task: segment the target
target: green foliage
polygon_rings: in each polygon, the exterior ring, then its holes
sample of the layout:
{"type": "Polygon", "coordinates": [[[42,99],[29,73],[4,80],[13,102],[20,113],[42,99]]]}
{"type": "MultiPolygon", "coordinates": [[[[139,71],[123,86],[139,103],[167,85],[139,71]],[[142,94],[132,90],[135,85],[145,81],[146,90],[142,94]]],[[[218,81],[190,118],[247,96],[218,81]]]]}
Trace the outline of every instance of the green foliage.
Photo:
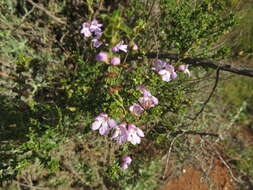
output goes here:
{"type": "Polygon", "coordinates": [[[163,0],[161,8],[164,10],[161,15],[160,27],[159,37],[163,39],[162,41],[161,48],[175,51],[183,56],[185,55],[212,56],[216,53],[212,51],[212,46],[220,39],[221,35],[229,31],[229,29],[235,24],[234,16],[231,12],[227,12],[227,7],[225,3],[226,2],[214,0],[197,1],[193,3],[185,0],[181,1],[171,1],[163,0]]]}

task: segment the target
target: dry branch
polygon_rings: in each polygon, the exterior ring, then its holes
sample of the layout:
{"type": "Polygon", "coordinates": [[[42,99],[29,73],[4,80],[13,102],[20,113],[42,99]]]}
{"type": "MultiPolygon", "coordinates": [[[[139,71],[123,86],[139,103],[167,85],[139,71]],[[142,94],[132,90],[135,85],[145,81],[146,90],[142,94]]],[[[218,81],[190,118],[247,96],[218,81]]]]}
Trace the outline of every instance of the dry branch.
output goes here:
{"type": "Polygon", "coordinates": [[[44,7],[41,5],[36,3],[31,0],[25,0],[28,2],[38,9],[42,11],[47,15],[57,22],[61,24],[67,25],[66,24],[66,22],[65,22],[59,18],[57,17],[52,13],[44,7]]]}

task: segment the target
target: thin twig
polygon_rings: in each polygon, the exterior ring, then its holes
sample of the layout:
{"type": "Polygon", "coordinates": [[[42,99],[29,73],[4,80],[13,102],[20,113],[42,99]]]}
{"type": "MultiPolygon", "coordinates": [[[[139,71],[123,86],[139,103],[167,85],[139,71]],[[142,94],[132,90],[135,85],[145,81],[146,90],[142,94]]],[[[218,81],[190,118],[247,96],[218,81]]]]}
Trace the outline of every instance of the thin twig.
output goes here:
{"type": "Polygon", "coordinates": [[[204,110],[206,106],[210,100],[214,93],[217,87],[219,80],[219,75],[220,69],[218,68],[216,72],[216,78],[215,83],[213,87],[211,92],[205,102],[204,102],[202,107],[199,112],[197,112],[193,118],[191,118],[189,119],[195,120],[204,110]]]}
{"type": "Polygon", "coordinates": [[[31,0],[25,0],[27,1],[31,4],[38,9],[42,11],[54,20],[61,24],[67,25],[66,24],[66,22],[65,22],[59,18],[57,17],[41,5],[40,5],[36,3],[31,0]]]}
{"type": "Polygon", "coordinates": [[[219,138],[220,136],[219,134],[213,133],[200,132],[196,131],[190,131],[192,130],[188,131],[184,131],[180,130],[181,131],[175,131],[177,132],[170,134],[172,135],[176,135],[176,136],[180,134],[189,135],[198,135],[202,137],[205,136],[209,136],[219,138]]]}
{"type": "Polygon", "coordinates": [[[148,21],[150,16],[151,16],[151,13],[154,7],[156,0],[153,0],[152,3],[152,4],[149,11],[148,15],[146,19],[146,21],[148,21]]]}
{"type": "Polygon", "coordinates": [[[38,187],[25,184],[19,182],[15,180],[14,181],[17,185],[25,187],[32,188],[40,190],[49,190],[49,188],[43,187],[38,187]]]}
{"type": "Polygon", "coordinates": [[[167,173],[168,164],[172,149],[173,145],[175,141],[179,136],[184,135],[182,134],[184,133],[180,134],[174,137],[172,141],[171,142],[168,153],[167,152],[166,159],[166,163],[163,175],[163,177],[161,178],[165,179],[166,171],[167,173]]]}
{"type": "Polygon", "coordinates": [[[212,145],[208,142],[206,141],[209,146],[211,146],[214,150],[215,152],[218,156],[220,160],[221,160],[228,170],[233,180],[238,183],[242,184],[242,181],[236,178],[233,173],[231,168],[230,167],[223,158],[217,149],[212,145]]]}

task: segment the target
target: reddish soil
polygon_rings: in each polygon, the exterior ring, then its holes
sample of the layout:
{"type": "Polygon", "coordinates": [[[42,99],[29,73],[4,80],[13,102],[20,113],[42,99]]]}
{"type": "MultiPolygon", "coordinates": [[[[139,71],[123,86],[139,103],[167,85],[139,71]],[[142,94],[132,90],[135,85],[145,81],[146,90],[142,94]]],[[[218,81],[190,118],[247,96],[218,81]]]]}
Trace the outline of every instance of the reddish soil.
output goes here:
{"type": "Polygon", "coordinates": [[[228,171],[226,167],[217,159],[214,163],[214,167],[210,170],[209,177],[209,181],[208,179],[204,177],[203,173],[191,167],[187,168],[183,174],[170,180],[169,183],[161,190],[207,190],[211,189],[216,190],[235,190],[235,188],[232,181],[228,171]]]}

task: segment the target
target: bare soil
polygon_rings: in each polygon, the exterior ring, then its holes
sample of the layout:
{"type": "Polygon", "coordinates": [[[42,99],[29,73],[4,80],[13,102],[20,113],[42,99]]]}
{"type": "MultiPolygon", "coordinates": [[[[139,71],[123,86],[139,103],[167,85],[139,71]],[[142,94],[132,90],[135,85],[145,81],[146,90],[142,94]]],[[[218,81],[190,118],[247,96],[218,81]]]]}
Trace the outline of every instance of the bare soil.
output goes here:
{"type": "Polygon", "coordinates": [[[208,179],[207,178],[202,172],[192,167],[187,168],[183,171],[186,171],[181,175],[174,178],[169,181],[167,185],[163,188],[160,190],[212,190],[210,189],[217,190],[235,190],[235,187],[227,169],[221,162],[221,161],[217,159],[217,160],[214,161],[214,166],[211,170],[209,174],[208,179]]]}

